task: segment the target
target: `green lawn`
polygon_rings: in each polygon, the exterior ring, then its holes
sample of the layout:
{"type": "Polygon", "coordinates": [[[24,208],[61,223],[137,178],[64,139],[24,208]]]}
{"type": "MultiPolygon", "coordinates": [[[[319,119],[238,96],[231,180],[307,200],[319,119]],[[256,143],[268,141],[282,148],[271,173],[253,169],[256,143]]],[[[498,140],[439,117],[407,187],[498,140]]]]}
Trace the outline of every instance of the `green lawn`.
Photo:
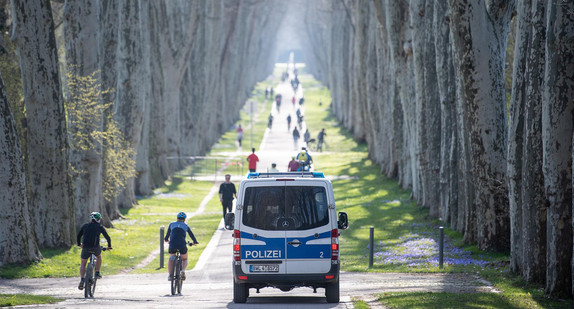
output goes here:
{"type": "Polygon", "coordinates": [[[0,294],[0,307],[17,306],[29,305],[40,304],[52,304],[57,303],[63,300],[63,299],[47,296],[43,296],[24,294],[0,294]]]}

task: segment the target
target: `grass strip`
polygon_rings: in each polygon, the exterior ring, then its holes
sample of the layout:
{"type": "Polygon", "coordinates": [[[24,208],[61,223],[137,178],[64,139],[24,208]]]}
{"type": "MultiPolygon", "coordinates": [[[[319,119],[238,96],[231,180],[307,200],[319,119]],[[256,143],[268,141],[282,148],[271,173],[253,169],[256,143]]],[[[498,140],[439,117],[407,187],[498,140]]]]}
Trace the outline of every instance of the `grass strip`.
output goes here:
{"type": "Polygon", "coordinates": [[[46,304],[52,304],[57,303],[63,301],[63,299],[51,297],[52,296],[47,296],[24,294],[0,294],[0,307],[19,306],[23,305],[46,304]]]}

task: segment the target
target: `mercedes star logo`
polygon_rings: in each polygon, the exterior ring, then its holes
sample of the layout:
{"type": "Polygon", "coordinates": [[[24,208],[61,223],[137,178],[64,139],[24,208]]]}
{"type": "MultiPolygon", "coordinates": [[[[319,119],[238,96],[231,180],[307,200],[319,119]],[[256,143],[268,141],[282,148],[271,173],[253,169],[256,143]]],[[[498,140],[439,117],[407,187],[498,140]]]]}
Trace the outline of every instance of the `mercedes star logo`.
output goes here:
{"type": "Polygon", "coordinates": [[[284,222],[283,220],[282,226],[285,228],[289,227],[289,223],[286,219],[284,222]]]}

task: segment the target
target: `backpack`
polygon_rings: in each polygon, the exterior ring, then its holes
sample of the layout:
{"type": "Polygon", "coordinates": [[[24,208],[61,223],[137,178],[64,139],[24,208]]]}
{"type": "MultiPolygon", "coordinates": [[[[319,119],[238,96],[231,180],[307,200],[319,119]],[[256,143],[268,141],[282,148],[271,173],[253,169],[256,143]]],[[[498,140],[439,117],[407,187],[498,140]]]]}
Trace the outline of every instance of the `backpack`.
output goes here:
{"type": "Polygon", "coordinates": [[[299,153],[298,158],[299,161],[303,161],[307,162],[308,160],[308,156],[306,152],[304,151],[303,151],[299,153]]]}

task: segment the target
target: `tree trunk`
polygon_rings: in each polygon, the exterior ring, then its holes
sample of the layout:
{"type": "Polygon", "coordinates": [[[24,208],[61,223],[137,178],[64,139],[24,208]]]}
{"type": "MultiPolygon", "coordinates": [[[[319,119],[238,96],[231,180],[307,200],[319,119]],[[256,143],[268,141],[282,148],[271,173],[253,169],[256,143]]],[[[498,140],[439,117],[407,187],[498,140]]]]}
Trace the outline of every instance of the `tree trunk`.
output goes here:
{"type": "Polygon", "coordinates": [[[517,33],[515,45],[514,60],[514,72],[510,111],[508,155],[508,173],[511,228],[511,269],[521,274],[526,281],[543,282],[545,276],[546,226],[546,207],[542,166],[541,111],[542,104],[541,89],[544,72],[545,1],[523,1],[518,3],[517,33]]]}
{"type": "MultiPolygon", "coordinates": [[[[122,132],[129,144],[135,149],[139,147],[142,130],[144,112],[148,104],[145,89],[151,86],[149,66],[149,53],[145,52],[149,49],[149,36],[147,30],[148,18],[142,14],[147,14],[147,0],[135,1],[125,0],[119,2],[119,29],[117,75],[117,111],[114,118],[122,127],[122,132]]],[[[129,208],[138,203],[135,197],[135,182],[133,177],[127,181],[126,187],[116,199],[118,207],[129,208]]]]}
{"type": "Polygon", "coordinates": [[[24,101],[26,106],[27,120],[28,159],[29,205],[33,226],[39,247],[65,247],[74,243],[74,226],[75,222],[73,202],[71,198],[71,188],[68,173],[68,149],[65,113],[61,90],[56,44],[51,9],[49,1],[36,1],[32,4],[25,1],[12,0],[14,22],[12,39],[18,47],[23,85],[24,101]]]}
{"type": "Polygon", "coordinates": [[[400,125],[401,131],[399,135],[401,148],[399,151],[399,172],[398,170],[399,184],[405,189],[412,188],[413,192],[419,192],[419,187],[418,166],[415,162],[414,152],[416,145],[416,140],[414,132],[414,115],[413,111],[414,101],[414,95],[411,89],[414,88],[412,76],[412,47],[410,43],[411,37],[410,31],[408,25],[408,15],[404,13],[408,11],[405,2],[401,2],[389,0],[385,0],[383,6],[385,13],[386,27],[389,40],[387,44],[390,51],[391,59],[390,69],[393,75],[396,80],[394,101],[397,108],[396,110],[400,125]]]}
{"type": "MultiPolygon", "coordinates": [[[[102,93],[102,103],[111,105],[104,111],[103,122],[103,127],[106,132],[110,125],[109,120],[117,109],[117,88],[118,72],[117,68],[118,62],[118,18],[119,12],[117,0],[102,0],[100,3],[100,25],[101,33],[100,40],[101,56],[100,61],[102,89],[109,90],[102,93]]],[[[111,178],[109,171],[115,168],[112,162],[107,161],[109,154],[114,152],[114,149],[104,146],[103,151],[102,170],[104,203],[103,210],[106,212],[104,217],[109,219],[106,225],[111,226],[111,221],[121,217],[116,200],[109,197],[109,191],[114,191],[110,181],[107,180],[111,178]]]]}
{"type": "MultiPolygon", "coordinates": [[[[96,88],[101,87],[101,80],[99,76],[100,53],[100,25],[99,21],[100,11],[99,2],[95,0],[66,0],[64,12],[64,32],[65,40],[67,73],[77,79],[83,79],[89,76],[96,76],[96,88]]],[[[89,220],[89,213],[96,211],[103,213],[103,221],[109,224],[109,219],[103,208],[102,177],[102,148],[101,141],[94,137],[90,137],[90,145],[86,148],[82,148],[77,145],[71,147],[70,161],[75,172],[74,179],[74,202],[76,210],[76,228],[80,227],[85,221],[89,220]]],[[[103,128],[103,115],[94,115],[80,119],[68,113],[69,129],[72,137],[78,134],[89,135],[95,130],[101,132],[103,128]]],[[[83,88],[68,86],[68,102],[80,102],[83,88]]],[[[98,106],[102,105],[102,96],[97,94],[91,98],[96,102],[90,102],[98,106]]]]}
{"type": "Polygon", "coordinates": [[[468,110],[471,162],[476,184],[473,206],[476,210],[477,243],[481,249],[504,250],[509,249],[510,237],[508,206],[508,195],[506,183],[506,114],[503,75],[506,43],[514,2],[489,1],[487,8],[485,3],[465,0],[449,0],[453,23],[458,26],[453,31],[454,54],[461,66],[457,72],[462,83],[463,98],[468,110]]]}
{"type": "Polygon", "coordinates": [[[458,228],[457,214],[458,210],[458,141],[458,130],[456,118],[457,111],[455,101],[455,88],[454,68],[450,36],[450,29],[448,21],[449,12],[446,0],[437,0],[434,5],[433,28],[435,35],[434,48],[435,46],[436,59],[437,77],[437,87],[439,95],[441,121],[440,154],[440,168],[439,177],[440,181],[439,212],[439,218],[445,222],[449,222],[452,229],[457,230],[458,228]]]}
{"type": "Polygon", "coordinates": [[[571,83],[574,78],[574,56],[572,46],[572,36],[574,32],[574,2],[549,2],[547,12],[546,51],[542,114],[542,135],[544,154],[543,168],[546,197],[548,201],[547,220],[547,257],[546,292],[551,295],[568,297],[572,295],[572,247],[573,239],[572,216],[572,134],[573,130],[574,90],[571,83]]]}
{"type": "MultiPolygon", "coordinates": [[[[2,77],[0,75],[0,108],[1,112],[0,123],[0,165],[0,206],[0,240],[0,267],[10,263],[28,263],[42,258],[35,239],[27,200],[26,183],[24,164],[13,115],[10,108],[2,77]]],[[[14,1],[12,6],[18,9],[22,9],[21,3],[14,1]]]]}
{"type": "Polygon", "coordinates": [[[416,120],[415,128],[417,139],[416,159],[420,168],[420,181],[421,185],[419,202],[424,207],[429,208],[429,216],[438,217],[439,195],[440,150],[441,126],[440,106],[438,96],[437,78],[434,39],[435,34],[432,28],[433,12],[434,8],[431,1],[412,0],[409,9],[413,41],[414,78],[416,95],[415,106],[416,120]]]}

